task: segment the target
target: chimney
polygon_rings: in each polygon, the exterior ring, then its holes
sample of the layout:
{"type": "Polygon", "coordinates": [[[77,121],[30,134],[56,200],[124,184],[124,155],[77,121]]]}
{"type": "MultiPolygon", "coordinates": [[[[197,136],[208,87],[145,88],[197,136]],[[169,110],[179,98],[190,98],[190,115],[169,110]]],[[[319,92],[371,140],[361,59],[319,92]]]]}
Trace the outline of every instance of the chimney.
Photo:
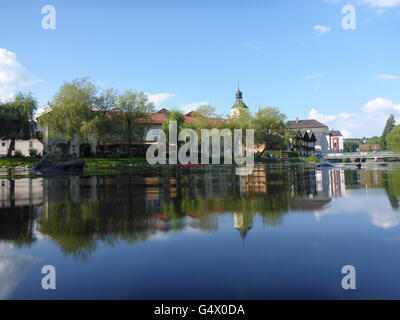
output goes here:
{"type": "Polygon", "coordinates": [[[296,121],[297,125],[299,123],[299,119],[300,118],[296,117],[296,121]]]}

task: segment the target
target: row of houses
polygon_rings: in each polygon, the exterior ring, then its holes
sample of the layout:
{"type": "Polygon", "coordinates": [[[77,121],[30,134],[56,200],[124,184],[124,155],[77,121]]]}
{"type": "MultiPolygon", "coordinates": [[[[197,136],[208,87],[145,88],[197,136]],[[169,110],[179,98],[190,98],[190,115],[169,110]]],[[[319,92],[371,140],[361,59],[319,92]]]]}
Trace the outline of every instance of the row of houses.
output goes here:
{"type": "MultiPolygon", "coordinates": [[[[288,121],[288,129],[298,131],[300,139],[300,145],[298,149],[299,154],[307,156],[316,153],[338,152],[343,151],[343,137],[339,131],[329,131],[329,127],[314,119],[304,120],[297,119],[293,121],[288,121]]],[[[67,154],[73,154],[80,157],[88,157],[98,152],[97,147],[97,141],[89,139],[82,140],[77,138],[68,143],[63,136],[55,136],[50,134],[51,128],[45,127],[42,131],[40,137],[28,140],[17,140],[14,147],[14,153],[18,150],[25,156],[29,156],[29,149],[37,149],[40,154],[56,151],[60,151],[67,154]]],[[[170,111],[163,107],[162,109],[154,113],[147,113],[145,119],[140,123],[139,137],[130,147],[128,141],[118,136],[110,136],[103,140],[100,146],[100,152],[106,155],[123,154],[127,154],[144,155],[149,146],[156,143],[157,137],[150,141],[146,140],[147,132],[151,129],[161,129],[162,125],[168,118],[170,111]]],[[[236,100],[230,111],[231,118],[241,109],[249,110],[247,106],[243,101],[243,97],[242,93],[239,89],[236,93],[236,100]]],[[[0,140],[0,155],[6,155],[10,144],[10,140],[0,140]]],[[[195,122],[197,118],[193,115],[193,111],[184,115],[186,124],[195,122]]],[[[208,121],[227,121],[228,119],[223,120],[208,118],[208,121]]],[[[263,146],[257,146],[258,149],[262,150],[263,146]]]]}
{"type": "Polygon", "coordinates": [[[299,135],[301,138],[301,144],[299,150],[298,149],[300,155],[322,154],[333,152],[343,152],[344,148],[344,139],[340,131],[334,130],[329,130],[328,126],[314,119],[302,120],[297,119],[293,121],[288,121],[288,129],[298,131],[299,135]]]}

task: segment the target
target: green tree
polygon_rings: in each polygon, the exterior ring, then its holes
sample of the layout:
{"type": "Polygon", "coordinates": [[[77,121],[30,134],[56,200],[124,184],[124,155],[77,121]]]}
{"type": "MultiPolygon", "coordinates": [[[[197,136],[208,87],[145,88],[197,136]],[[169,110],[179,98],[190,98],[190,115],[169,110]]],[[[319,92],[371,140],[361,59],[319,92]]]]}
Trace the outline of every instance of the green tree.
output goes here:
{"type": "Polygon", "coordinates": [[[400,152],[400,125],[398,125],[388,134],[387,139],[387,149],[391,150],[395,152],[400,152]]]}
{"type": "Polygon", "coordinates": [[[50,136],[62,135],[69,145],[75,138],[83,138],[86,132],[83,131],[83,124],[89,122],[95,117],[95,113],[93,111],[96,101],[96,87],[86,78],[76,79],[69,83],[65,82],[60,88],[52,100],[49,104],[48,112],[43,115],[39,118],[39,122],[42,127],[47,126],[51,127],[50,136]]]}
{"type": "Polygon", "coordinates": [[[382,134],[380,141],[380,146],[381,150],[386,150],[387,144],[387,143],[386,139],[388,135],[394,128],[396,124],[395,121],[394,115],[392,114],[388,118],[382,134]]]}
{"type": "Polygon", "coordinates": [[[210,105],[201,105],[203,106],[199,106],[196,110],[193,111],[193,116],[197,116],[207,118],[214,118],[218,117],[218,116],[215,111],[215,108],[210,105]]]}
{"type": "Polygon", "coordinates": [[[372,145],[373,144],[380,144],[380,137],[376,136],[374,136],[368,139],[368,143],[372,145]]]}
{"type": "Polygon", "coordinates": [[[188,127],[185,121],[185,117],[183,113],[176,109],[172,109],[169,113],[167,120],[162,124],[162,129],[165,133],[168,141],[169,137],[169,126],[171,121],[175,121],[177,124],[177,134],[184,129],[188,127]]]}
{"type": "Polygon", "coordinates": [[[258,111],[254,120],[255,138],[255,142],[258,144],[264,144],[264,150],[259,154],[261,154],[266,150],[272,147],[277,146],[282,146],[285,140],[287,128],[285,121],[287,117],[276,108],[271,107],[267,107],[258,111]]]}
{"type": "Polygon", "coordinates": [[[128,142],[130,150],[132,150],[132,144],[134,140],[141,140],[141,130],[139,130],[140,126],[147,117],[146,113],[154,111],[154,104],[148,101],[148,97],[145,93],[131,90],[126,90],[119,98],[113,116],[122,126],[120,131],[126,138],[128,142]]]}
{"type": "Polygon", "coordinates": [[[344,142],[344,152],[356,152],[358,148],[358,144],[354,142],[344,142]]]}
{"type": "Polygon", "coordinates": [[[290,146],[291,149],[295,149],[298,152],[302,144],[302,138],[300,132],[297,130],[287,130],[286,133],[285,137],[285,141],[286,145],[290,146]]]}
{"type": "Polygon", "coordinates": [[[35,122],[34,119],[34,115],[37,109],[37,102],[31,93],[26,94],[19,92],[12,101],[0,106],[0,121],[1,125],[0,132],[0,138],[5,139],[12,139],[8,151],[7,156],[11,156],[12,151],[15,145],[15,139],[29,139],[33,134],[35,122]]]}
{"type": "Polygon", "coordinates": [[[118,95],[116,91],[112,88],[102,92],[99,97],[96,98],[96,102],[94,106],[95,115],[93,119],[87,120],[82,121],[82,133],[88,138],[93,138],[96,142],[96,151],[99,151],[100,142],[109,136],[117,132],[117,124],[114,120],[113,113],[116,107],[118,99],[118,95]]]}

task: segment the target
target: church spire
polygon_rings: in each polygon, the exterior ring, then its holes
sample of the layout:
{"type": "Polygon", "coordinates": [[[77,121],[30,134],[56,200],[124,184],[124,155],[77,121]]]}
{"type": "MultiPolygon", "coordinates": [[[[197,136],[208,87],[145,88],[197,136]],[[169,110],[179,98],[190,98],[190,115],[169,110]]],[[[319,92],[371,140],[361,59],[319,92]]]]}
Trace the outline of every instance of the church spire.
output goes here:
{"type": "Polygon", "coordinates": [[[242,101],[242,92],[240,90],[240,84],[238,80],[238,89],[236,93],[236,100],[238,101],[242,101]]]}

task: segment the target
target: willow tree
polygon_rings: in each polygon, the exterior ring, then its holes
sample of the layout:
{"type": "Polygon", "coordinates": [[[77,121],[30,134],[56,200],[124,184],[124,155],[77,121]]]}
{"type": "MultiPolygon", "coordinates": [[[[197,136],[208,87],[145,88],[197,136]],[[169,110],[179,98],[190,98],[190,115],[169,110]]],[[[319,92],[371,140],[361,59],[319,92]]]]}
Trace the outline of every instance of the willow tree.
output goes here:
{"type": "Polygon", "coordinates": [[[143,130],[140,129],[144,121],[147,117],[146,113],[154,111],[154,104],[149,101],[148,97],[145,93],[131,90],[127,90],[120,96],[116,105],[115,111],[113,114],[114,119],[121,125],[120,132],[127,140],[131,151],[132,145],[134,140],[141,140],[141,137],[143,130]]]}
{"type": "Polygon", "coordinates": [[[117,91],[112,88],[109,89],[104,91],[95,99],[96,101],[92,109],[95,113],[95,115],[92,119],[88,120],[84,120],[82,123],[82,133],[89,139],[94,139],[96,142],[96,153],[100,150],[100,142],[103,141],[107,137],[111,136],[118,131],[118,124],[114,120],[113,114],[117,105],[118,99],[118,95],[117,91]]]}
{"type": "Polygon", "coordinates": [[[70,82],[66,82],[62,85],[49,104],[47,112],[39,118],[40,126],[49,126],[49,135],[60,136],[60,135],[67,141],[69,150],[70,143],[75,139],[80,139],[84,137],[83,124],[92,120],[95,116],[94,108],[96,101],[96,87],[86,78],[76,79],[70,82]]]}

